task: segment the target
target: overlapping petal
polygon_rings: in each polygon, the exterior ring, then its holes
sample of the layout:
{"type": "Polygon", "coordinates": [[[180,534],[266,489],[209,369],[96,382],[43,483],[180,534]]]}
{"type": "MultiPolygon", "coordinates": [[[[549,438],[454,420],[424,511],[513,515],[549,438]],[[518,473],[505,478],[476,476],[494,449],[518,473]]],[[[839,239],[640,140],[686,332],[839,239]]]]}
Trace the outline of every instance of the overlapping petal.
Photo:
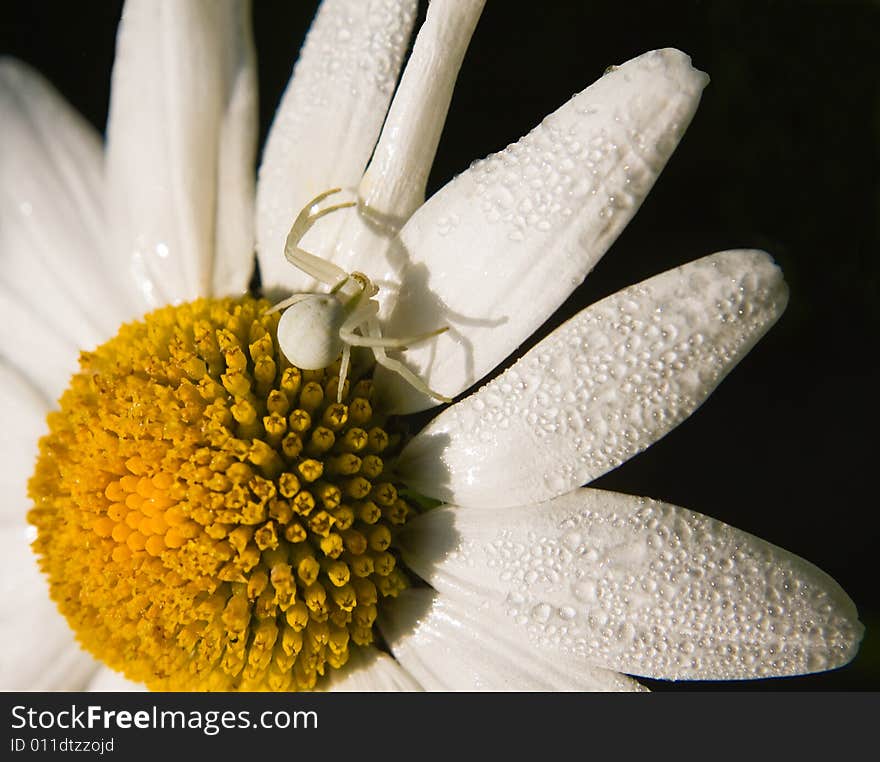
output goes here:
{"type": "MultiPolygon", "coordinates": [[[[691,120],[708,77],[691,67],[689,57],[672,49],[644,54],[612,71],[557,110],[519,142],[469,168],[429,200],[407,223],[399,236],[406,261],[400,293],[387,322],[387,335],[416,335],[448,324],[450,331],[405,353],[405,360],[432,389],[454,397],[490,371],[537,329],[585,277],[638,209],[691,120]]],[[[392,375],[381,371],[377,374],[397,412],[410,412],[437,404],[392,375]]]]}
{"type": "Polygon", "coordinates": [[[327,691],[342,692],[409,692],[422,690],[421,686],[390,656],[372,647],[365,647],[352,650],[348,663],[343,670],[333,670],[322,687],[327,691]]]}
{"type": "Polygon", "coordinates": [[[357,189],[358,210],[335,218],[332,228],[322,221],[325,238],[316,245],[328,245],[326,236],[338,229],[334,248],[314,251],[331,259],[346,272],[365,272],[380,288],[378,299],[386,308],[395,301],[407,257],[397,237],[402,225],[424,201],[426,184],[450,102],[455,81],[467,47],[484,5],[484,0],[435,0],[429,4],[426,19],[419,31],[368,167],[357,189]]]}
{"type": "Polygon", "coordinates": [[[492,507],[539,502],[572,490],[609,471],[652,444],[690,415],[778,318],[787,302],[787,290],[779,270],[765,253],[755,251],[732,251],[719,253],[666,272],[617,293],[584,310],[547,337],[500,377],[438,416],[407,445],[398,464],[405,482],[444,502],[492,507]]]}
{"type": "Polygon", "coordinates": [[[523,635],[480,605],[462,605],[451,598],[427,589],[409,589],[383,610],[381,626],[396,658],[427,690],[502,691],[636,691],[643,689],[636,681],[615,672],[591,666],[582,659],[548,653],[534,648],[523,635]]]}
{"type": "MultiPolygon", "coordinates": [[[[288,263],[283,255],[285,242],[293,220],[312,198],[333,187],[356,190],[376,144],[392,96],[415,16],[416,0],[324,0],[313,23],[272,126],[260,167],[257,206],[258,257],[264,286],[303,291],[314,289],[315,281],[288,263]]],[[[326,218],[305,237],[302,247],[330,259],[342,224],[357,212],[348,210],[326,218]]]]}
{"type": "Polygon", "coordinates": [[[854,657],[862,632],[853,603],[831,577],[800,558],[737,529],[676,506],[606,491],[583,489],[549,502],[508,509],[445,508],[423,515],[405,528],[399,541],[406,564],[441,593],[492,616],[504,617],[509,627],[519,629],[539,652],[578,659],[633,675],[674,679],[735,679],[801,674],[839,667],[854,657]]]}
{"type": "Polygon", "coordinates": [[[131,0],[126,4],[118,33],[108,128],[108,211],[113,223],[113,250],[126,264],[135,287],[150,307],[210,295],[218,287],[225,293],[244,292],[251,274],[253,246],[253,166],[256,143],[256,91],[254,55],[250,31],[250,3],[237,0],[131,0]]]}
{"type": "Polygon", "coordinates": [[[425,22],[421,27],[371,161],[359,187],[360,199],[370,212],[393,222],[402,223],[424,202],[426,185],[445,121],[457,75],[486,0],[434,0],[429,5],[425,22]]]}

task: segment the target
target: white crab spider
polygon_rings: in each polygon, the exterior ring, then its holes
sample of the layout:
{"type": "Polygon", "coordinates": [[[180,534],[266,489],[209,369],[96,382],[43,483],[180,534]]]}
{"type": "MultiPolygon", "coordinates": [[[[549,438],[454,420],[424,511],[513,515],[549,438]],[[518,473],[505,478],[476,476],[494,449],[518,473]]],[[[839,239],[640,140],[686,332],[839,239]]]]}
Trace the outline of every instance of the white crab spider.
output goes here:
{"type": "Polygon", "coordinates": [[[293,365],[306,370],[318,370],[329,366],[341,355],[337,401],[341,402],[350,360],[351,347],[366,347],[372,350],[377,363],[399,374],[417,390],[443,402],[453,401],[434,391],[399,361],[388,357],[385,349],[405,349],[408,345],[425,340],[446,331],[446,327],[425,334],[403,338],[383,338],[378,318],[379,303],[373,298],[379,290],[367,276],[359,272],[348,273],[332,263],[300,248],[299,243],[310,228],[323,216],[339,209],[355,206],[354,202],[339,203],[311,214],[311,209],[327,197],[342,190],[336,187],[318,195],[298,214],[287,237],[284,254],[288,261],[317,280],[332,287],[327,294],[309,293],[296,294],[272,307],[270,312],[284,310],[277,328],[278,343],[283,354],[293,365]]]}

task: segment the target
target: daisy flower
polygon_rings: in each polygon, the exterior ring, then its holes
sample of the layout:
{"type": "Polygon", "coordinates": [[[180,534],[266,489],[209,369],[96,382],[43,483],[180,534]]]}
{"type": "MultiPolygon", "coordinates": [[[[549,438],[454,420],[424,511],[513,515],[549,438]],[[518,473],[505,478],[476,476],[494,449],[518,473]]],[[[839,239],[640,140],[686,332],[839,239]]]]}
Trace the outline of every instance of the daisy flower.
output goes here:
{"type": "Polygon", "coordinates": [[[649,446],[690,415],[783,312],[788,294],[780,272],[766,253],[750,250],[718,252],[627,288],[578,313],[495,379],[446,408],[412,438],[404,433],[401,416],[435,407],[437,396],[459,397],[513,353],[582,281],[639,207],[691,120],[708,79],[679,50],[652,51],[613,68],[513,145],[473,165],[425,202],[425,189],[456,76],[484,3],[477,0],[433,0],[398,83],[416,9],[413,0],[324,0],[273,123],[255,187],[255,72],[247,3],[128,1],[118,36],[106,147],[38,75],[14,61],[0,69],[6,135],[2,168],[2,404],[10,435],[4,443],[4,567],[3,670],[9,688],[120,687],[114,673],[96,668],[73,639],[126,678],[159,689],[639,690],[635,676],[671,679],[735,679],[807,673],[838,667],[854,657],[862,632],[853,603],[828,575],[784,550],[684,508],[584,486],[649,446]],[[347,342],[443,332],[387,358],[377,346],[375,373],[360,356],[349,379],[336,361],[317,369],[295,367],[287,357],[299,343],[330,341],[332,324],[298,325],[299,335],[278,337],[279,314],[248,291],[256,248],[263,293],[273,299],[323,287],[283,257],[297,247],[329,264],[311,273],[361,273],[378,287],[376,313],[347,342]],[[334,188],[355,205],[331,210],[325,192],[334,188]],[[288,240],[292,222],[303,213],[307,231],[288,240]],[[32,539],[50,594],[30,557],[32,539]]]}

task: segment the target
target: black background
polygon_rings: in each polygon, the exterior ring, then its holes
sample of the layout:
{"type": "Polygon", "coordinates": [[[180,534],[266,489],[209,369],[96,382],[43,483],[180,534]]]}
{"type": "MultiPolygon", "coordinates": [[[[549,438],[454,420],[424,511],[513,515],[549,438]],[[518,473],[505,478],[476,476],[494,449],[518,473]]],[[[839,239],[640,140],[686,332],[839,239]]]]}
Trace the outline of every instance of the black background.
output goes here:
{"type": "MultiPolygon", "coordinates": [[[[755,247],[770,251],[782,268],[791,291],[789,307],[779,323],[694,416],[646,452],[596,482],[596,486],[663,499],[719,518],[808,558],[836,578],[855,601],[868,630],[859,657],[845,669],[816,676],[730,684],[675,684],[674,689],[873,690],[880,688],[880,606],[877,585],[878,498],[874,485],[877,431],[878,242],[880,230],[880,81],[875,53],[880,27],[880,5],[866,2],[526,2],[489,0],[461,72],[429,187],[431,193],[475,160],[518,139],[550,112],[601,75],[605,68],[653,48],[672,46],[684,50],[712,79],[688,133],[638,214],[606,256],[542,333],[593,301],[663,270],[726,248],[755,247]]],[[[34,64],[100,130],[106,119],[115,30],[121,2],[3,2],[0,50],[34,64]]],[[[261,136],[265,135],[317,2],[256,1],[254,15],[260,72],[261,136]]],[[[647,680],[654,691],[671,685],[647,680]]]]}

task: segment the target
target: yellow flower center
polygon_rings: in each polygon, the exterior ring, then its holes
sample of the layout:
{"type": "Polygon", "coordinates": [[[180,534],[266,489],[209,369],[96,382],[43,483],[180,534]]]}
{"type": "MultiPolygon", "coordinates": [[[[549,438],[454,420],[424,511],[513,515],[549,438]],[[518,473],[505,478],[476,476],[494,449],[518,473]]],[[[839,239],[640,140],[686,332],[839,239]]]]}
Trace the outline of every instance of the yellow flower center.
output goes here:
{"type": "Polygon", "coordinates": [[[41,440],[39,459],[28,489],[35,504],[28,518],[39,530],[34,546],[50,585],[51,595],[85,647],[106,664],[155,690],[290,690],[314,688],[318,676],[347,662],[350,644],[372,643],[377,601],[401,591],[408,582],[389,549],[393,525],[403,524],[411,510],[387,477],[383,456],[395,446],[371,405],[371,381],[345,382],[342,403],[337,403],[338,365],[319,371],[302,371],[285,361],[276,343],[277,313],[266,314],[267,303],[246,297],[239,300],[204,300],[159,310],[122,328],[115,338],[79,359],[81,367],[49,419],[50,432],[41,440]]]}

